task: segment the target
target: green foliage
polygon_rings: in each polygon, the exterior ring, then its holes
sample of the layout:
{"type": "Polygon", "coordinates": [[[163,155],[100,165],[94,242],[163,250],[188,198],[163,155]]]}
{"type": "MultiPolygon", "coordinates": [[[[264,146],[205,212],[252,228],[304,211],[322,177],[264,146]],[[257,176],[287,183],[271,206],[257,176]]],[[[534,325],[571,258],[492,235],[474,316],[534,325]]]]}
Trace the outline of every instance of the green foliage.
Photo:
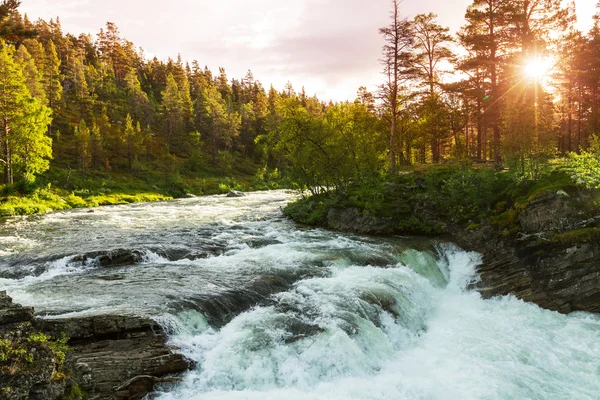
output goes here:
{"type": "Polygon", "coordinates": [[[3,166],[4,172],[4,183],[9,184],[13,183],[15,172],[22,178],[33,181],[35,175],[45,171],[49,166],[48,159],[52,157],[51,139],[45,135],[47,126],[51,123],[51,110],[32,96],[27,86],[22,67],[13,58],[13,49],[0,41],[0,91],[0,95],[4,100],[0,105],[0,140],[3,144],[0,156],[0,162],[3,166]]]}
{"type": "Polygon", "coordinates": [[[592,140],[592,144],[589,150],[580,152],[582,154],[570,153],[568,158],[564,164],[564,168],[570,175],[577,184],[589,188],[600,188],[600,138],[595,136],[592,140]]]}
{"type": "Polygon", "coordinates": [[[339,199],[323,194],[300,199],[287,205],[283,210],[284,214],[297,222],[310,225],[325,225],[327,215],[332,207],[338,204],[339,199]]]}
{"type": "Polygon", "coordinates": [[[44,350],[50,352],[53,358],[54,364],[54,374],[53,379],[60,380],[65,376],[63,370],[68,348],[67,344],[68,340],[67,336],[63,334],[58,340],[50,340],[45,334],[38,332],[31,332],[27,336],[14,338],[0,337],[0,373],[11,375],[33,372],[37,370],[40,366],[36,362],[43,354],[44,350]]]}
{"type": "Polygon", "coordinates": [[[509,210],[497,215],[492,217],[491,221],[493,227],[500,231],[508,230],[512,230],[518,227],[516,225],[518,213],[516,210],[509,210]]]}
{"type": "Polygon", "coordinates": [[[587,243],[596,243],[600,242],[600,228],[584,228],[586,229],[575,230],[556,235],[553,237],[553,241],[564,246],[575,246],[587,243]]]}

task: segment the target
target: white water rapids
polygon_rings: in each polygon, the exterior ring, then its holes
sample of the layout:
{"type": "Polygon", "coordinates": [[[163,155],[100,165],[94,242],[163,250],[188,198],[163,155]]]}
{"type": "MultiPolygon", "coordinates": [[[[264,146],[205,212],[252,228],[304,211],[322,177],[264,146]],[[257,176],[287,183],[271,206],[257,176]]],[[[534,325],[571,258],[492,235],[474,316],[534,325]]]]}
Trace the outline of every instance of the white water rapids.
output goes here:
{"type": "Polygon", "coordinates": [[[150,316],[160,322],[170,334],[170,341],[197,365],[183,376],[183,382],[163,387],[149,398],[188,400],[223,399],[374,399],[516,399],[600,399],[600,315],[585,313],[563,315],[508,297],[485,300],[465,287],[475,278],[479,255],[465,252],[452,245],[408,238],[382,238],[343,234],[298,226],[282,217],[280,209],[294,195],[280,191],[251,194],[245,198],[206,197],[161,203],[99,208],[91,213],[80,210],[0,221],[0,287],[21,304],[35,306],[38,314],[48,318],[111,312],[150,316]],[[121,248],[139,255],[135,262],[115,267],[99,266],[101,254],[121,248]]]}

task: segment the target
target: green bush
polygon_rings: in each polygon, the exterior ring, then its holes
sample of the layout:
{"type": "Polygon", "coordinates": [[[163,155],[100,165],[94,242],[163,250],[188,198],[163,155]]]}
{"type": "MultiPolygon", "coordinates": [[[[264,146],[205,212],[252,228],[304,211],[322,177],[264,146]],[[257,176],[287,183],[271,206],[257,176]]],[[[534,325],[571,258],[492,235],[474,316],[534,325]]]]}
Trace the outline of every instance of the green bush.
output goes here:
{"type": "Polygon", "coordinates": [[[570,175],[573,180],[579,185],[587,188],[594,189],[600,188],[600,139],[597,137],[593,137],[591,148],[587,151],[583,151],[581,154],[571,153],[565,162],[564,168],[570,175]]]}

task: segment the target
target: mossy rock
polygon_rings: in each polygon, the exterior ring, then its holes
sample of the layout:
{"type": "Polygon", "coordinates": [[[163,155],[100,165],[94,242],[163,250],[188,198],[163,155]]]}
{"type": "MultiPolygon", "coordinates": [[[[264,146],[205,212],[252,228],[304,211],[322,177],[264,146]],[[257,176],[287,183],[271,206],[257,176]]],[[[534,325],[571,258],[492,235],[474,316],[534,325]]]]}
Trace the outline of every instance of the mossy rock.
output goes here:
{"type": "Polygon", "coordinates": [[[565,232],[561,234],[555,235],[553,238],[553,242],[566,246],[579,246],[588,243],[596,243],[600,242],[600,228],[587,228],[565,232]]]}
{"type": "Polygon", "coordinates": [[[491,223],[494,228],[501,231],[507,230],[512,230],[516,227],[516,223],[518,215],[518,210],[508,210],[496,216],[491,218],[491,223]]]}

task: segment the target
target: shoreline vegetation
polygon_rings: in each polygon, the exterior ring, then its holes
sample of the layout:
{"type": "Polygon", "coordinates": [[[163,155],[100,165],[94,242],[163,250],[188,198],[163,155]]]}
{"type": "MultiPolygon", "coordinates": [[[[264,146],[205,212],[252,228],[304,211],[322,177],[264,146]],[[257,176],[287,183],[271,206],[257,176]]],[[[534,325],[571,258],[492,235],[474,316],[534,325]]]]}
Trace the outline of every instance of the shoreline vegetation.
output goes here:
{"type": "Polygon", "coordinates": [[[417,166],[400,171],[397,176],[382,176],[367,183],[351,185],[346,190],[319,193],[311,196],[306,196],[288,205],[283,213],[298,223],[333,228],[330,218],[333,210],[356,209],[358,214],[383,222],[377,233],[433,236],[453,233],[460,230],[471,231],[487,224],[505,237],[514,237],[521,233],[519,217],[534,201],[553,194],[563,194],[568,197],[575,197],[585,193],[587,199],[583,202],[570,202],[579,212],[590,217],[599,213],[600,195],[599,182],[590,178],[587,169],[579,169],[566,160],[556,160],[537,177],[527,179],[508,170],[498,170],[486,164],[476,167],[455,165],[437,166],[417,166]]]}
{"type": "Polygon", "coordinates": [[[41,214],[48,212],[80,208],[92,208],[100,206],[129,204],[133,203],[165,201],[193,196],[225,194],[232,190],[245,192],[294,188],[293,184],[274,173],[268,174],[261,170],[253,175],[240,173],[232,177],[217,176],[195,177],[181,177],[176,184],[172,184],[169,189],[155,185],[151,182],[160,182],[160,177],[154,177],[150,174],[111,173],[91,172],[83,176],[79,172],[54,168],[31,183],[21,182],[8,186],[0,187],[0,217],[19,216],[41,214]]]}

